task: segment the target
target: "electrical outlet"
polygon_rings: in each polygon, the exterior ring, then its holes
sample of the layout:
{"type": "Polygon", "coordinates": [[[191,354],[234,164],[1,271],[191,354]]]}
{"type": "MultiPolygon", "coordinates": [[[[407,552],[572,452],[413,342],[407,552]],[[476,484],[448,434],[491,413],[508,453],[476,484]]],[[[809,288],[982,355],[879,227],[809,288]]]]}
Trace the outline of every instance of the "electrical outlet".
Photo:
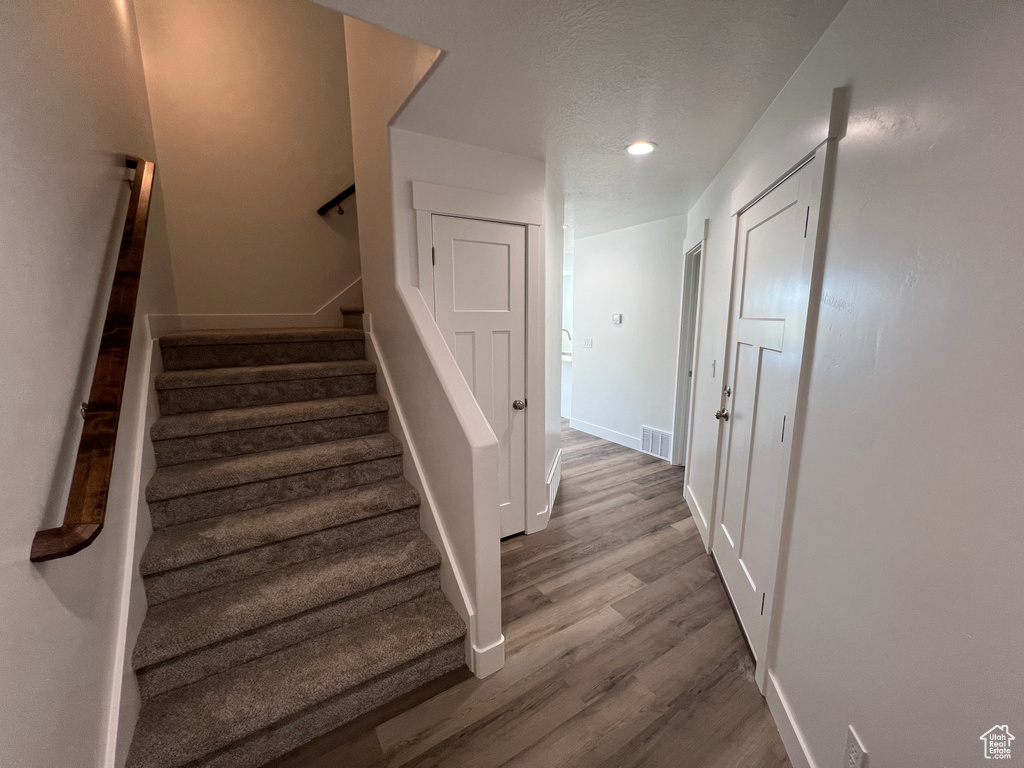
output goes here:
{"type": "Polygon", "coordinates": [[[848,733],[843,768],[867,768],[868,764],[868,759],[867,752],[852,725],[848,726],[848,733]]]}
{"type": "Polygon", "coordinates": [[[588,348],[593,348],[593,339],[590,337],[583,337],[583,348],[590,349],[588,348]]]}

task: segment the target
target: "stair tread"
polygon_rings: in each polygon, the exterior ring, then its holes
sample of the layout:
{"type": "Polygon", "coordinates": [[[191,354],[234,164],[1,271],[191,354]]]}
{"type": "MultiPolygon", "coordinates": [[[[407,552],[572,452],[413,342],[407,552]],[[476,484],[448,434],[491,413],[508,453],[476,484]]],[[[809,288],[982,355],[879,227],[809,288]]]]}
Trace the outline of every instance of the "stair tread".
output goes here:
{"type": "Polygon", "coordinates": [[[243,511],[157,530],[153,534],[141,560],[140,571],[146,576],[202,562],[376,516],[418,506],[419,496],[415,489],[402,477],[326,494],[243,511]]]}
{"type": "Polygon", "coordinates": [[[260,405],[163,416],[156,421],[151,430],[151,437],[154,441],[159,440],[206,435],[263,427],[290,424],[379,412],[388,410],[387,402],[381,396],[373,394],[260,405]]]}
{"type": "Polygon", "coordinates": [[[372,435],[230,457],[197,461],[159,468],[154,474],[146,489],[146,499],[150,503],[277,478],[307,473],[323,469],[400,455],[402,451],[401,441],[389,433],[372,435]]]}
{"type": "Polygon", "coordinates": [[[133,666],[139,669],[179,656],[369,590],[392,581],[439,566],[441,555],[422,531],[414,530],[347,550],[171,600],[149,608],[134,651],[133,666]]]}
{"type": "Polygon", "coordinates": [[[371,374],[376,373],[376,366],[368,360],[346,360],[338,361],[291,363],[284,364],[179,370],[162,372],[155,377],[156,390],[183,389],[197,387],[238,385],[257,383],[339,377],[343,376],[371,374]]]}
{"type": "Polygon", "coordinates": [[[180,767],[306,710],[462,638],[466,634],[463,621],[438,590],[347,626],[324,634],[148,701],[142,710],[133,743],[131,765],[158,768],[180,767]]]}
{"type": "Polygon", "coordinates": [[[283,343],[296,343],[357,340],[365,338],[362,331],[341,327],[306,327],[304,328],[257,329],[226,329],[187,331],[168,334],[160,337],[161,348],[188,346],[283,343]]]}

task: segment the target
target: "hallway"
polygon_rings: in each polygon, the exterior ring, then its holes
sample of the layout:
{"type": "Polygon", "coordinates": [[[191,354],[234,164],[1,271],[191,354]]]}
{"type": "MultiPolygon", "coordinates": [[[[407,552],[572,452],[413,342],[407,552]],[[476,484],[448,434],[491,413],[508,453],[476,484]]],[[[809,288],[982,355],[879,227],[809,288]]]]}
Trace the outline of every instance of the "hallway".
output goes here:
{"type": "Polygon", "coordinates": [[[753,667],[710,557],[706,555],[681,495],[682,470],[654,458],[571,429],[563,421],[563,471],[561,487],[548,529],[532,536],[516,536],[502,542],[503,607],[507,660],[503,670],[484,680],[470,678],[341,747],[332,747],[330,734],[274,764],[283,768],[346,768],[547,766],[677,768],[781,768],[790,765],[768,710],[752,678],[753,667]]]}

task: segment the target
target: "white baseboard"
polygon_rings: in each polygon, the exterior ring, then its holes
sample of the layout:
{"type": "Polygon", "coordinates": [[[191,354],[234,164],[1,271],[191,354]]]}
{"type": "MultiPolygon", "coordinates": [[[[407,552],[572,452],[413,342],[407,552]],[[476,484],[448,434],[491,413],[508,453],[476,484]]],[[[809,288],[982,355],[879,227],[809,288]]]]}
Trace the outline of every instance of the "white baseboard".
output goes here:
{"type": "Polygon", "coordinates": [[[587,433],[636,450],[641,450],[641,442],[640,438],[631,436],[577,419],[570,418],[570,427],[577,430],[587,433]]]}
{"type": "Polygon", "coordinates": [[[705,511],[700,506],[692,492],[688,483],[684,484],[684,500],[690,509],[691,514],[702,540],[705,550],[710,553],[711,547],[711,537],[710,519],[705,511]]]}
{"type": "Polygon", "coordinates": [[[363,307],[363,298],[361,282],[361,276],[357,278],[316,311],[313,315],[315,326],[334,326],[341,324],[341,308],[346,306],[351,307],[363,307]]]}
{"type": "Polygon", "coordinates": [[[342,322],[340,311],[342,306],[362,305],[361,278],[357,278],[315,312],[307,313],[229,314],[203,314],[149,315],[150,331],[156,337],[169,333],[195,330],[310,327],[337,326],[342,322]]]}
{"type": "Polygon", "coordinates": [[[769,707],[792,765],[796,768],[817,768],[806,741],[796,721],[792,711],[773,672],[769,670],[765,696],[769,707]]]}
{"type": "Polygon", "coordinates": [[[497,642],[485,648],[479,648],[474,645],[470,646],[472,651],[467,660],[467,664],[476,677],[481,678],[487,677],[503,668],[505,661],[505,654],[504,650],[505,642],[503,633],[497,642]]]}

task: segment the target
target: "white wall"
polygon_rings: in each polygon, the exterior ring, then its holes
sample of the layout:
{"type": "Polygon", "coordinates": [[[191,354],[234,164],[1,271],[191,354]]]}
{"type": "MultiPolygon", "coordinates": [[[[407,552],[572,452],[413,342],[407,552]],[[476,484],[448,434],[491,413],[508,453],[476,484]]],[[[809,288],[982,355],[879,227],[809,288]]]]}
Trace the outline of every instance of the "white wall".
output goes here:
{"type": "Polygon", "coordinates": [[[774,673],[815,766],[839,766],[848,723],[855,724],[875,768],[982,765],[980,735],[998,722],[1024,739],[1024,625],[1023,514],[1024,409],[1017,396],[1024,373],[1020,201],[1024,196],[1024,156],[1018,147],[1024,104],[1012,95],[1024,88],[1024,6],[1016,2],[852,0],[689,215],[691,232],[710,217],[697,404],[693,477],[701,504],[710,504],[720,378],[711,379],[709,362],[723,353],[732,247],[731,195],[735,186],[754,193],[825,137],[831,89],[850,83],[852,96],[848,133],[839,144],[837,174],[823,278],[823,288],[790,536],[774,673]]]}
{"type": "Polygon", "coordinates": [[[130,1],[74,0],[54,7],[25,0],[5,3],[0,10],[0,166],[0,188],[5,208],[0,224],[0,404],[0,583],[0,690],[4,695],[0,726],[0,765],[24,768],[101,765],[107,758],[112,701],[119,699],[120,662],[117,652],[129,534],[136,501],[135,445],[145,355],[143,314],[175,311],[160,188],[162,169],[158,164],[133,343],[104,531],[90,547],[68,558],[35,566],[27,560],[35,531],[61,524],[80,427],[79,404],[88,394],[128,198],[124,153],[156,159],[141,60],[130,1]]]}
{"type": "Polygon", "coordinates": [[[639,448],[643,425],[672,433],[680,326],[680,311],[686,218],[679,216],[575,240],[573,275],[573,299],[572,426],[633,448],[639,448]],[[612,325],[612,314],[623,314],[622,325],[612,325]],[[593,347],[585,350],[582,339],[593,338],[593,347]]]}
{"type": "MultiPolygon", "coordinates": [[[[189,315],[311,313],[323,308],[356,280],[360,273],[355,198],[345,203],[346,215],[317,216],[316,209],[354,182],[343,16],[306,0],[201,0],[138,0],[139,25],[155,133],[166,194],[170,242],[180,311],[189,315]]],[[[336,306],[330,307],[329,321],[340,324],[336,306]]]]}

